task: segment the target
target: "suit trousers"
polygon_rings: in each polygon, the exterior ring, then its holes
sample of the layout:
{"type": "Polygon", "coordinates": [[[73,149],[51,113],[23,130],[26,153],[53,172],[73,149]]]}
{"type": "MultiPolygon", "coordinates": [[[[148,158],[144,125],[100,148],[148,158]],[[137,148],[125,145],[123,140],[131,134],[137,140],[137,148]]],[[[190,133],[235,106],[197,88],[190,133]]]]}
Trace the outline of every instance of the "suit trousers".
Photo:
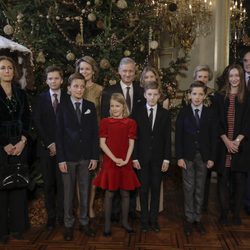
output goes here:
{"type": "Polygon", "coordinates": [[[185,160],[186,165],[186,169],[182,170],[183,187],[184,193],[184,208],[186,220],[191,223],[195,222],[199,222],[201,219],[201,214],[204,196],[204,191],[207,172],[207,166],[206,162],[203,162],[201,156],[199,152],[197,152],[193,161],[185,160]]]}
{"type": "Polygon", "coordinates": [[[155,223],[157,222],[159,210],[160,188],[161,184],[162,176],[161,168],[162,164],[158,164],[154,162],[150,162],[146,164],[141,164],[141,170],[138,170],[138,176],[141,183],[141,186],[139,190],[140,197],[141,211],[141,222],[142,224],[155,223]],[[151,197],[150,206],[148,206],[149,194],[149,190],[151,190],[151,197]]]}
{"type": "Polygon", "coordinates": [[[246,177],[246,184],[245,188],[246,186],[245,195],[245,203],[244,201],[245,207],[246,209],[250,210],[250,171],[248,171],[246,177]]]}
{"type": "Polygon", "coordinates": [[[89,160],[82,160],[78,162],[67,162],[68,172],[62,174],[63,181],[64,187],[64,223],[65,227],[73,227],[75,222],[75,218],[73,214],[73,203],[75,195],[76,188],[76,180],[77,180],[79,191],[79,202],[80,210],[79,221],[81,225],[86,225],[89,223],[88,212],[89,191],[90,187],[90,172],[88,168],[89,164],[89,160]]]}
{"type": "Polygon", "coordinates": [[[56,156],[50,157],[49,154],[48,150],[47,150],[43,148],[41,151],[41,158],[40,162],[43,176],[44,183],[45,203],[46,208],[48,217],[48,219],[56,219],[56,217],[60,219],[64,217],[63,200],[63,188],[62,175],[60,171],[56,160],[56,156]]]}

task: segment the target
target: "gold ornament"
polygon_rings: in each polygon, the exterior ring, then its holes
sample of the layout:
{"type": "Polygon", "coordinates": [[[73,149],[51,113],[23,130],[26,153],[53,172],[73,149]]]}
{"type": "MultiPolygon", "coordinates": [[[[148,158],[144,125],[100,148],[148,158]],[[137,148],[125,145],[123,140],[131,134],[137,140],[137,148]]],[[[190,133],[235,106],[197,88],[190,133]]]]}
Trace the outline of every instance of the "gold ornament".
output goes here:
{"type": "Polygon", "coordinates": [[[110,67],[110,63],[106,58],[102,58],[104,59],[101,59],[100,63],[100,67],[103,69],[108,69],[110,67]]]}
{"type": "Polygon", "coordinates": [[[131,55],[131,52],[129,50],[125,50],[124,52],[124,56],[126,56],[127,57],[131,55]]]}
{"type": "Polygon", "coordinates": [[[8,35],[12,35],[14,31],[13,27],[9,24],[8,24],[6,25],[5,25],[3,29],[4,33],[8,35]]]}
{"type": "Polygon", "coordinates": [[[46,60],[44,55],[43,51],[40,51],[38,54],[37,58],[36,59],[37,64],[38,63],[43,63],[41,64],[45,63],[46,60]]]}
{"type": "Polygon", "coordinates": [[[103,4],[103,0],[95,0],[94,2],[97,7],[101,6],[103,4]]]}
{"type": "Polygon", "coordinates": [[[74,61],[75,59],[75,54],[71,52],[68,52],[66,56],[66,59],[69,61],[74,61]]]}
{"type": "Polygon", "coordinates": [[[109,80],[109,84],[111,85],[115,85],[116,84],[116,80],[111,80],[113,79],[109,80]]]}
{"type": "Polygon", "coordinates": [[[96,15],[94,13],[90,13],[89,15],[88,13],[88,19],[90,22],[94,22],[96,19],[96,15]]]}
{"type": "Polygon", "coordinates": [[[158,48],[158,42],[154,40],[150,42],[150,48],[154,50],[158,48]]]}
{"type": "Polygon", "coordinates": [[[127,2],[124,0],[118,0],[116,4],[119,9],[126,9],[128,6],[127,2]]]}

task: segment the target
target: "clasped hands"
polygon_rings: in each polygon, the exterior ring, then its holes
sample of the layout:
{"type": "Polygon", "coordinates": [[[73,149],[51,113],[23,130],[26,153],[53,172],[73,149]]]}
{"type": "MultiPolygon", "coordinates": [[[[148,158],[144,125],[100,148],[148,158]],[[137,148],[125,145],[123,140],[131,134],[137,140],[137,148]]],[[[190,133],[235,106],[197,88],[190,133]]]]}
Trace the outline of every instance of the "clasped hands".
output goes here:
{"type": "Polygon", "coordinates": [[[21,141],[20,141],[14,145],[10,143],[11,144],[9,144],[4,147],[4,151],[8,154],[6,155],[19,156],[21,154],[24,148],[25,144],[21,141]]]}
{"type": "Polygon", "coordinates": [[[237,153],[239,149],[240,141],[235,140],[231,141],[233,140],[227,140],[225,143],[226,146],[229,153],[237,153]]]}

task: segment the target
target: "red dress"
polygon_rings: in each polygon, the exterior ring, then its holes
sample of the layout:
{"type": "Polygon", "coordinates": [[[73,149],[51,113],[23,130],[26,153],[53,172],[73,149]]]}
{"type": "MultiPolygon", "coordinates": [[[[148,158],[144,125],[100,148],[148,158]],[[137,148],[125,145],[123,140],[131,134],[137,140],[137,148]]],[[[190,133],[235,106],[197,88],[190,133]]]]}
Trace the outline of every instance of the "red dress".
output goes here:
{"type": "MultiPolygon", "coordinates": [[[[134,120],[127,118],[118,119],[114,118],[103,118],[100,123],[100,131],[99,133],[101,138],[106,138],[106,143],[109,148],[114,155],[118,158],[126,159],[126,156],[129,145],[129,139],[136,139],[136,123],[134,120]]],[[[106,154],[104,154],[100,173],[98,175],[93,181],[93,185],[94,185],[103,189],[113,191],[120,189],[127,190],[133,190],[140,186],[140,182],[139,182],[135,173],[132,166],[132,160],[130,159],[127,165],[120,167],[115,164],[106,154]]]]}

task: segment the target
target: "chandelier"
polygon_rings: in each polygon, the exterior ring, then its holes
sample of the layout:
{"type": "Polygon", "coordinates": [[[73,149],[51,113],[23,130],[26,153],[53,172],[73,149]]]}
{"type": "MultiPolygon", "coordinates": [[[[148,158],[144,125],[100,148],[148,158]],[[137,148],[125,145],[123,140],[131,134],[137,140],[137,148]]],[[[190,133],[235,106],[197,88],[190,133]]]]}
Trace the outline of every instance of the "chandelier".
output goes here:
{"type": "Polygon", "coordinates": [[[159,19],[162,29],[168,33],[176,44],[180,44],[185,51],[189,51],[191,49],[196,37],[203,36],[207,36],[211,31],[212,5],[212,0],[175,0],[171,1],[157,0],[150,1],[154,7],[155,14],[159,19]]]}

